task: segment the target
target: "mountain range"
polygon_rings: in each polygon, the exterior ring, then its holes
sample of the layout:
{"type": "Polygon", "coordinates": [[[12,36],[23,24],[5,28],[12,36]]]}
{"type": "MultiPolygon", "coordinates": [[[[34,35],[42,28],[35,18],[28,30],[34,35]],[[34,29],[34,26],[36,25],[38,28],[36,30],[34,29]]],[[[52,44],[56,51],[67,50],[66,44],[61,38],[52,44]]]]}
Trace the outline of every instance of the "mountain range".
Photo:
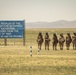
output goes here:
{"type": "Polygon", "coordinates": [[[72,21],[60,20],[59,21],[51,22],[30,22],[26,23],[26,26],[24,27],[29,28],[76,28],[76,20],[72,21]]]}

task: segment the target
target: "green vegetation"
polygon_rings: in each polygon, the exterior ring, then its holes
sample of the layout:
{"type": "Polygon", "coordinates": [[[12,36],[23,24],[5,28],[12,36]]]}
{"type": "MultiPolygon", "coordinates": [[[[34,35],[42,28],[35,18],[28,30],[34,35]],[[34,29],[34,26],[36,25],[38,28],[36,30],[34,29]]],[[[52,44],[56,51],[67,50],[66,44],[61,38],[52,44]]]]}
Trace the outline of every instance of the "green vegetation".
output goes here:
{"type": "Polygon", "coordinates": [[[20,39],[15,39],[16,42],[14,46],[14,39],[7,39],[8,41],[8,46],[3,46],[4,42],[2,41],[5,39],[0,39],[0,46],[1,44],[0,49],[0,75],[76,75],[76,50],[73,50],[72,47],[72,43],[70,49],[71,50],[66,50],[66,46],[65,45],[64,50],[59,50],[59,46],[58,45],[58,49],[57,51],[53,51],[52,48],[52,34],[56,32],[58,35],[58,37],[60,33],[63,32],[65,37],[66,35],[67,34],[65,33],[70,32],[72,36],[73,32],[75,32],[76,29],[26,29],[25,35],[26,37],[25,36],[26,40],[26,46],[21,45],[23,44],[22,41],[24,40],[20,39]],[[42,50],[40,51],[40,55],[38,55],[37,48],[37,44],[36,39],[39,32],[42,32],[44,37],[45,33],[45,32],[49,32],[50,37],[51,39],[50,46],[50,50],[44,50],[44,43],[42,46],[42,50]],[[31,58],[30,55],[30,45],[32,45],[32,47],[33,53],[32,51],[33,56],[31,58]]]}

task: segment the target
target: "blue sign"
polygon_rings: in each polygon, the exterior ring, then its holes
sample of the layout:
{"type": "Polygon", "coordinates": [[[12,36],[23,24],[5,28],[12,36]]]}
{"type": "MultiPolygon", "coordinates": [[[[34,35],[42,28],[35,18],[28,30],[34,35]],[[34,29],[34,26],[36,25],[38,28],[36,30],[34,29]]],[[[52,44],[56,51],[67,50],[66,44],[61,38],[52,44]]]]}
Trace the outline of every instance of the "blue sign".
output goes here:
{"type": "Polygon", "coordinates": [[[22,20],[18,21],[0,21],[0,38],[23,38],[24,34],[24,21],[22,20]]]}

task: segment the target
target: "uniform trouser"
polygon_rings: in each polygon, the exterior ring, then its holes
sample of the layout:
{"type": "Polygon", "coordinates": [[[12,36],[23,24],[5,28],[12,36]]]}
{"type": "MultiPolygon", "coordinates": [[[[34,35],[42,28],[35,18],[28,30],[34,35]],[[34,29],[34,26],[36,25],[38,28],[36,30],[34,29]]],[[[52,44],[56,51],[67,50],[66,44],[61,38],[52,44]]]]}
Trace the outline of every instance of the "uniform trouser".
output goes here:
{"type": "Polygon", "coordinates": [[[73,49],[76,50],[76,43],[73,43],[73,49]]]}
{"type": "Polygon", "coordinates": [[[38,43],[38,49],[40,49],[41,51],[42,43],[38,43]]]}
{"type": "Polygon", "coordinates": [[[59,43],[60,49],[61,50],[63,50],[64,43],[59,42],[61,43],[59,43]]]}
{"type": "Polygon", "coordinates": [[[53,42],[53,51],[54,49],[57,50],[57,43],[55,42],[53,42]]]}
{"type": "Polygon", "coordinates": [[[68,51],[69,50],[70,44],[69,40],[67,43],[66,41],[66,45],[68,51]]]}
{"type": "Polygon", "coordinates": [[[45,51],[47,47],[48,51],[49,49],[49,42],[45,42],[45,51]]]}

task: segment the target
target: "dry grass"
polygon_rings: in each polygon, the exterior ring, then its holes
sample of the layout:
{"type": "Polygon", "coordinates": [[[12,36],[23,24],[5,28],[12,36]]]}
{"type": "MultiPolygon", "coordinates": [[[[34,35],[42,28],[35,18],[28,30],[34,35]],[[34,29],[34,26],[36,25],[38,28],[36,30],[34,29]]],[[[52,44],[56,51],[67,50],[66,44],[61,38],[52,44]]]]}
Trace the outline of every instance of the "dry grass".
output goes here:
{"type": "Polygon", "coordinates": [[[64,47],[64,50],[59,50],[59,46],[57,51],[53,51],[52,48],[52,43],[50,43],[50,50],[48,51],[49,50],[44,50],[44,44],[43,44],[41,52],[40,50],[40,55],[38,55],[37,47],[36,38],[39,31],[43,32],[43,37],[45,33],[45,32],[49,32],[51,40],[52,38],[52,33],[57,32],[58,35],[64,30],[65,35],[66,37],[66,33],[69,32],[72,34],[76,29],[31,29],[32,30],[28,29],[26,31],[26,46],[22,46],[22,39],[16,39],[15,38],[16,42],[14,46],[14,39],[8,39],[8,46],[3,46],[4,42],[3,44],[3,39],[0,39],[0,45],[1,43],[0,50],[0,75],[76,75],[76,50],[73,50],[72,47],[72,43],[70,49],[71,50],[66,50],[66,47],[64,47]],[[29,51],[30,49],[30,45],[32,45],[32,47],[33,53],[32,51],[33,56],[31,58],[30,55],[29,51]]]}

